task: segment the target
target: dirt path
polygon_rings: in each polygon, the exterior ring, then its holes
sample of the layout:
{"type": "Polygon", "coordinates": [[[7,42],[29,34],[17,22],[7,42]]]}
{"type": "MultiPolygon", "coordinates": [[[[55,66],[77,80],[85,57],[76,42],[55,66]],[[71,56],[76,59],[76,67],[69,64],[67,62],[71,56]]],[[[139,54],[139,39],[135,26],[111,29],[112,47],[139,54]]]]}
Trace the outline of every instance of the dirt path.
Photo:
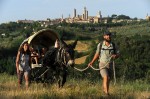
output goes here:
{"type": "Polygon", "coordinates": [[[75,59],[75,64],[80,64],[84,63],[88,55],[75,59]]]}
{"type": "MultiPolygon", "coordinates": [[[[79,52],[83,52],[88,50],[88,43],[83,42],[79,41],[78,42],[76,46],[75,50],[79,52]]],[[[80,64],[84,63],[86,58],[87,58],[88,55],[75,59],[75,64],[80,64]]],[[[71,43],[75,41],[70,40],[72,41],[67,41],[67,43],[71,43]]]]}
{"type": "MultiPolygon", "coordinates": [[[[74,49],[77,50],[79,52],[83,52],[88,50],[88,44],[84,42],[80,42],[80,40],[77,44],[76,48],[74,49]]],[[[88,55],[75,59],[75,64],[80,64],[84,63],[88,55]]]]}

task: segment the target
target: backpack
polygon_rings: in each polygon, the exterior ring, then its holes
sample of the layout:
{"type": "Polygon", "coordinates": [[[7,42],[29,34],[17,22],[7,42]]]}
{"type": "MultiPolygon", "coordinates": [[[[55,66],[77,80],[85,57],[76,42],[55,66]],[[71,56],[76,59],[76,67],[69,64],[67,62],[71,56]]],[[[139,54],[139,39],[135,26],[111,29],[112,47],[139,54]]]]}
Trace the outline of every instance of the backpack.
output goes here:
{"type": "MultiPolygon", "coordinates": [[[[114,54],[116,54],[116,48],[115,43],[111,42],[113,47],[113,49],[102,49],[105,50],[114,50],[114,54]]],[[[100,42],[100,47],[99,45],[100,53],[101,55],[101,53],[103,42],[100,42]]]]}

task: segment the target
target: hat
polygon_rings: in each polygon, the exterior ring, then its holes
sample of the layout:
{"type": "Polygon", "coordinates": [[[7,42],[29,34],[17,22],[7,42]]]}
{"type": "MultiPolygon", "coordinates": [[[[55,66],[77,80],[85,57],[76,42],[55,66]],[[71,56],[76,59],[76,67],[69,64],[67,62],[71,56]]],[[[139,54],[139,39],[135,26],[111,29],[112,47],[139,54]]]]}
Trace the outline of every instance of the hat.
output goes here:
{"type": "Polygon", "coordinates": [[[102,34],[104,35],[111,35],[111,33],[107,31],[102,34]]]}

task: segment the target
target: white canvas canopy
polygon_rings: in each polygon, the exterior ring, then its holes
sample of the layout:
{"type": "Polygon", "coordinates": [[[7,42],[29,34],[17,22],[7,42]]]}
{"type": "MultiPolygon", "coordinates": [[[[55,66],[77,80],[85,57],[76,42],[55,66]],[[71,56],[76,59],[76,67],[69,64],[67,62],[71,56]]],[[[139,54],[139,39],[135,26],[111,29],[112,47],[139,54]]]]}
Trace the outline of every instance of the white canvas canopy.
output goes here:
{"type": "Polygon", "coordinates": [[[25,42],[28,41],[28,45],[29,44],[33,47],[38,47],[36,46],[40,47],[44,47],[48,48],[52,46],[54,46],[56,39],[60,40],[59,39],[59,37],[57,33],[52,31],[53,30],[47,29],[43,29],[35,33],[23,41],[21,45],[25,42]]]}
{"type": "Polygon", "coordinates": [[[58,39],[59,39],[58,34],[49,29],[44,29],[42,30],[41,30],[32,35],[28,38],[28,43],[32,46],[43,46],[49,48],[49,47],[54,45],[57,38],[58,39]]]}

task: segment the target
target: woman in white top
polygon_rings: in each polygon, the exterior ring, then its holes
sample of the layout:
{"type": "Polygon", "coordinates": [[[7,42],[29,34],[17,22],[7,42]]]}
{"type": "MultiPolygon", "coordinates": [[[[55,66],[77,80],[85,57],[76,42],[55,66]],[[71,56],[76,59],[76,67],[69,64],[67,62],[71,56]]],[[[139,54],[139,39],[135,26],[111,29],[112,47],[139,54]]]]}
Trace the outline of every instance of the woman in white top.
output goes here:
{"type": "Polygon", "coordinates": [[[25,42],[25,44],[24,42],[20,48],[19,48],[16,60],[16,68],[18,77],[18,81],[19,87],[20,87],[22,83],[23,75],[25,78],[25,83],[27,89],[29,85],[29,80],[30,76],[29,78],[31,67],[30,69],[31,63],[31,54],[29,48],[29,46],[27,42],[25,42]]]}

